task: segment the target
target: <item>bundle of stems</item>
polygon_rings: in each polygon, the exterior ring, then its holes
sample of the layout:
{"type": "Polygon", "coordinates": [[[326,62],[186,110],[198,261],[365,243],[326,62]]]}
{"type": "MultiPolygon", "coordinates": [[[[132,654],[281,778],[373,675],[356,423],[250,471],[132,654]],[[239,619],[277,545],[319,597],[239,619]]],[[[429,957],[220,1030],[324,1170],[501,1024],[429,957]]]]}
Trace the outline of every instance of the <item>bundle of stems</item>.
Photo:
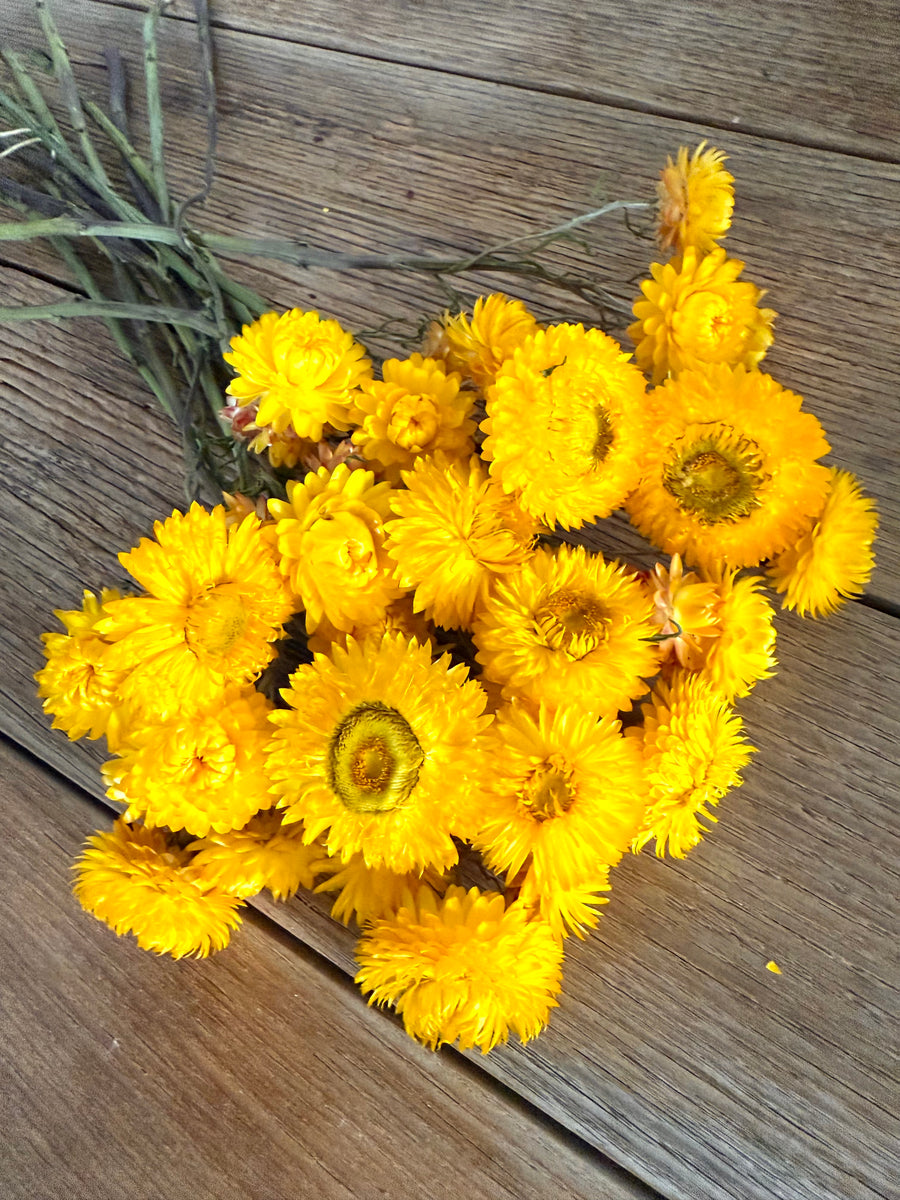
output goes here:
{"type": "Polygon", "coordinates": [[[283,481],[263,457],[250,453],[225,430],[219,417],[228,376],[221,352],[239,329],[271,308],[265,299],[227,275],[219,256],[268,258],[301,267],[322,267],[338,271],[378,270],[427,272],[449,294],[446,278],[470,272],[495,272],[542,281],[574,296],[602,315],[623,308],[622,302],[593,280],[548,267],[535,257],[547,246],[608,214],[647,211],[647,202],[614,201],[553,227],[455,258],[340,253],[275,238],[254,239],[202,231],[187,218],[207,197],[214,181],[217,131],[215,77],[208,0],[194,0],[207,138],[203,182],[197,193],[176,202],[169,190],[164,157],[164,118],[158,72],[158,32],[166,0],[154,0],[143,25],[144,92],[149,129],[149,154],[139,152],[129,129],[125,68],[118,50],[104,50],[109,92],[107,110],[80,93],[64,42],[44,0],[34,1],[50,53],[25,55],[5,46],[0,49],[9,80],[0,90],[0,155],[22,168],[16,178],[0,172],[0,199],[21,217],[0,225],[0,243],[46,239],[64,262],[80,295],[74,300],[36,306],[0,307],[0,321],[102,317],[115,341],[182,432],[189,496],[205,489],[283,495],[283,481]],[[61,112],[58,120],[45,94],[55,81],[61,112]],[[125,183],[118,187],[111,176],[114,160],[125,183]],[[107,170],[99,149],[116,155],[107,170]]]}

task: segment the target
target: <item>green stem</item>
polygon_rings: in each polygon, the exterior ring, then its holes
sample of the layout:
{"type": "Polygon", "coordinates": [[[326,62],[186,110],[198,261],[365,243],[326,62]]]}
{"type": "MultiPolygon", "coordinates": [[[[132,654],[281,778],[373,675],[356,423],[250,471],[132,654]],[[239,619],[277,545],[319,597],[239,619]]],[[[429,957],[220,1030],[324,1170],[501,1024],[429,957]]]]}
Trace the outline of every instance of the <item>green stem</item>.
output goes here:
{"type": "Polygon", "coordinates": [[[213,337],[218,337],[218,327],[211,321],[199,314],[188,310],[168,308],[139,304],[135,305],[112,301],[86,299],[71,302],[63,301],[43,305],[8,307],[0,307],[0,323],[47,319],[66,319],[86,317],[101,317],[105,319],[134,320],[165,323],[177,326],[181,325],[213,337]]]}
{"type": "Polygon", "coordinates": [[[151,152],[151,166],[156,197],[164,220],[171,216],[168,188],[165,173],[164,150],[164,125],[158,73],[158,28],[161,15],[166,0],[155,0],[146,15],[143,27],[145,81],[151,152]]]}

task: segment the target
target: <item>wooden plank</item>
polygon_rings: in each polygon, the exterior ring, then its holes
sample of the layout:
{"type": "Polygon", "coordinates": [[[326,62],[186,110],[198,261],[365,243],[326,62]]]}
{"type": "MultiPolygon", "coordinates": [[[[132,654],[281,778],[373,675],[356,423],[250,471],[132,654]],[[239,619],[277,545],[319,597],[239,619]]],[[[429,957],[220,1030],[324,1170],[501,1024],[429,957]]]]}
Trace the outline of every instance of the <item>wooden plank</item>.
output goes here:
{"type": "MultiPolygon", "coordinates": [[[[562,220],[591,205],[593,196],[639,197],[648,193],[661,162],[679,143],[719,134],[707,126],[413,68],[223,30],[216,39],[221,83],[219,181],[201,219],[215,230],[281,234],[331,248],[439,252],[482,245],[562,220]]],[[[739,218],[727,245],[748,262],[747,275],[770,289],[766,300],[781,314],[767,367],[781,382],[802,394],[827,428],[837,462],[857,472],[883,511],[878,567],[870,594],[900,603],[900,494],[896,448],[900,442],[900,368],[893,350],[900,331],[894,284],[900,269],[896,216],[900,203],[900,170],[895,166],[755,138],[737,131],[721,140],[739,180],[739,218]]],[[[236,268],[280,305],[318,305],[358,329],[370,329],[391,316],[417,317],[444,304],[428,282],[416,277],[340,276],[276,265],[257,272],[236,268]]],[[[175,190],[193,192],[201,173],[202,132],[192,29],[186,21],[165,25],[164,74],[175,190]]],[[[64,30],[81,76],[102,85],[98,46],[120,43],[135,73],[139,47],[139,14],[90,1],[64,13],[64,30]]],[[[629,280],[645,273],[649,248],[612,223],[597,231],[595,268],[576,247],[559,251],[558,263],[595,271],[624,299],[631,299],[629,280]]],[[[15,45],[41,42],[25,0],[12,0],[6,36],[15,45]]],[[[557,296],[529,287],[527,295],[542,315],[586,317],[557,296]]],[[[719,72],[709,85],[714,96],[728,74],[719,72]]],[[[873,113],[888,108],[870,92],[873,113]]]]}
{"type": "Polygon", "coordinates": [[[374,1197],[576,1197],[647,1198],[652,1194],[506,1097],[453,1052],[433,1055],[409,1042],[398,1023],[361,1004],[350,982],[251,913],[232,950],[199,962],[154,958],[83,913],[70,894],[70,860],[102,815],[92,803],[23,754],[0,742],[0,840],[6,904],[0,939],[0,1073],[4,1134],[0,1148],[0,1187],[6,1200],[69,1195],[109,1200],[164,1200],[189,1195],[201,1200],[374,1197]]]}
{"type": "MultiPolygon", "coordinates": [[[[722,129],[735,127],[789,142],[811,143],[857,155],[897,159],[900,135],[897,22],[900,15],[894,0],[823,8],[817,0],[732,7],[705,0],[607,0],[602,4],[540,3],[500,0],[488,6],[477,0],[462,0],[450,6],[439,0],[417,2],[413,20],[408,0],[387,0],[374,6],[360,0],[336,6],[323,0],[298,5],[282,0],[252,6],[237,0],[216,0],[214,15],[216,25],[397,63],[402,63],[691,120],[722,129]]],[[[190,0],[178,0],[174,12],[185,17],[192,15],[190,0]]]]}
{"type": "MultiPolygon", "coordinates": [[[[564,1004],[534,1048],[490,1055],[483,1066],[668,1197],[741,1199],[850,1200],[888,1197],[897,1162],[896,1063],[884,1051],[897,1009],[898,962],[891,931],[896,921],[898,686],[898,621],[855,605],[830,622],[779,619],[781,672],[741,706],[759,751],[745,786],[725,803],[717,833],[683,865],[659,864],[646,854],[618,869],[613,902],[598,934],[569,951],[564,1004]],[[778,978],[763,969],[772,957],[785,969],[778,978]]],[[[101,331],[87,346],[75,329],[20,327],[14,333],[34,340],[8,362],[5,407],[16,452],[3,469],[9,487],[6,553],[0,563],[4,608],[4,729],[98,793],[98,748],[48,735],[35,703],[30,675],[40,662],[38,638],[51,604],[74,605],[85,583],[96,588],[120,578],[113,551],[131,544],[176,497],[177,445],[160,417],[137,400],[101,331]]],[[[316,900],[272,907],[277,920],[349,971],[353,938],[329,920],[316,900]]],[[[42,300],[52,291],[7,272],[7,293],[42,300]]]]}

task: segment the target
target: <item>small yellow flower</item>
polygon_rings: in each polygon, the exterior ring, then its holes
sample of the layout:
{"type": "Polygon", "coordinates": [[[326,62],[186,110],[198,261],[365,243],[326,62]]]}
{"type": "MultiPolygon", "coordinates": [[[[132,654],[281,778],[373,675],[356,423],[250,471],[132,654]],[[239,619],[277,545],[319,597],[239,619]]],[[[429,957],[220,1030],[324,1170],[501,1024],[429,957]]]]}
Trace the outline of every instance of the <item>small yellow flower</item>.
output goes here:
{"type": "Polygon", "coordinates": [[[594,869],[586,878],[575,883],[568,882],[564,885],[552,876],[549,880],[539,875],[533,864],[523,879],[519,893],[519,899],[529,912],[538,913],[546,920],[554,936],[559,940],[571,933],[583,939],[589,930],[596,928],[599,920],[599,907],[609,901],[605,893],[610,891],[609,867],[594,869]]]}
{"type": "Polygon", "coordinates": [[[228,945],[232,930],[240,925],[240,900],[198,877],[189,854],[159,830],[129,825],[120,818],[110,832],[102,832],[88,839],[84,853],[75,865],[77,877],[73,890],[82,907],[119,934],[132,933],[142,949],[178,957],[203,957],[228,945]]]}
{"type": "Polygon", "coordinates": [[[187,847],[193,855],[192,865],[198,879],[242,899],[254,896],[267,887],[276,900],[287,900],[302,887],[312,889],[317,876],[328,867],[329,862],[322,845],[304,843],[302,825],[283,826],[281,813],[268,810],[257,814],[243,828],[224,833],[211,833],[187,847]]]}
{"type": "Polygon", "coordinates": [[[640,286],[645,298],[636,302],[633,309],[636,320],[627,330],[636,347],[635,358],[639,367],[651,375],[654,385],[687,369],[696,369],[709,364],[754,367],[760,362],[773,340],[772,326],[776,312],[758,307],[764,293],[752,283],[738,281],[745,263],[727,258],[724,250],[717,249],[703,257],[691,246],[681,256],[664,265],[652,264],[651,277],[640,286]]]}
{"type": "Polygon", "coordinates": [[[450,667],[448,655],[433,664],[430,647],[387,634],[381,644],[348,642],[346,651],[335,645],[331,660],[319,655],[313,663],[299,667],[282,693],[290,708],[273,712],[270,719],[278,727],[269,749],[269,774],[287,823],[303,820],[307,842],[324,835],[329,853],[346,861],[361,852],[368,867],[384,866],[397,873],[452,866],[459,856],[452,836],[468,836],[478,798],[472,785],[480,770],[481,733],[490,720],[482,716],[486,699],[477,682],[467,679],[465,666],[450,667]]]}
{"type": "Polygon", "coordinates": [[[761,576],[746,576],[739,578],[737,571],[724,570],[717,581],[719,635],[709,645],[701,674],[728,703],[748,694],[757,681],[773,676],[776,664],[775,651],[776,634],[773,609],[763,590],[764,581],[761,576]]]}
{"type": "Polygon", "coordinates": [[[704,140],[690,156],[687,147],[680,147],[675,161],[669,158],[658,185],[659,201],[659,242],[663,251],[672,247],[677,254],[691,246],[701,253],[709,252],[730,228],[734,202],[734,178],[724,165],[727,157],[723,152],[713,148],[707,150],[704,140]]]}
{"type": "Polygon", "coordinates": [[[128,729],[118,758],[106,763],[103,769],[111,799],[127,804],[126,820],[133,821],[140,817],[149,826],[166,826],[202,837],[212,830],[221,833],[240,828],[257,812],[272,805],[264,753],[270,734],[268,701],[252,688],[231,686],[214,706],[185,716],[174,714],[168,720],[138,721],[128,729]]]}
{"type": "Polygon", "coordinates": [[[47,663],[35,676],[45,712],[53,716],[52,728],[64,730],[72,741],[84,736],[94,740],[108,733],[111,717],[121,702],[119,691],[125,673],[109,667],[106,656],[109,644],[96,630],[96,625],[107,615],[105,605],[121,598],[119,592],[112,589],[103,589],[100,600],[92,593],[85,590],[82,610],[56,610],[54,614],[66,629],[66,633],[47,633],[42,636],[47,663]]]}
{"type": "Polygon", "coordinates": [[[412,639],[424,645],[435,640],[434,628],[424,615],[414,610],[412,594],[406,594],[395,600],[384,610],[373,614],[373,621],[358,625],[347,631],[337,630],[327,619],[321,622],[314,633],[307,638],[309,653],[330,655],[335,644],[346,650],[349,637],[360,643],[373,638],[379,645],[385,634],[401,634],[405,643],[412,639]]]}
{"type": "Polygon", "coordinates": [[[561,546],[556,554],[542,548],[517,572],[500,581],[475,624],[474,638],[486,679],[502,683],[507,698],[518,694],[552,706],[577,705],[600,715],[610,715],[649,690],[645,680],[658,672],[658,652],[652,644],[651,602],[637,579],[615,561],[608,562],[580,547],[561,546]]]}
{"type": "Polygon", "coordinates": [[[653,438],[646,448],[644,476],[626,503],[631,519],[643,535],[668,554],[677,553],[711,573],[722,563],[735,567],[756,564],[787,547],[808,529],[811,517],[821,509],[829,480],[828,470],[815,461],[829,450],[821,425],[812,414],[801,411],[802,399],[760,372],[722,365],[685,373],[659,387],[647,398],[653,438]]]}
{"type": "Polygon", "coordinates": [[[344,431],[349,428],[355,389],[371,375],[371,365],[363,349],[336,321],[321,319],[317,313],[295,309],[283,314],[267,313],[254,323],[243,327],[242,334],[231,340],[231,352],[223,356],[238,374],[226,390],[241,405],[259,402],[255,420],[258,427],[271,426],[276,434],[283,434],[289,427],[297,437],[319,441],[326,423],[344,431]]]}
{"type": "Polygon", "coordinates": [[[348,631],[355,625],[371,624],[401,591],[393,579],[393,564],[386,552],[384,522],[391,516],[389,483],[375,483],[372,471],[352,470],[343,463],[330,472],[324,467],[301,482],[287,483],[288,501],[271,500],[268,508],[277,522],[277,542],[282,568],[306,610],[307,630],[312,633],[325,617],[339,630],[348,631]]]}
{"type": "Polygon", "coordinates": [[[874,568],[875,560],[872,548],[878,524],[874,501],[863,494],[856,479],[851,473],[832,468],[829,491],[823,509],[809,530],[775,559],[768,571],[778,592],[784,594],[783,606],[805,615],[822,616],[835,611],[847,598],[860,595],[874,568]]]}
{"type": "Polygon", "coordinates": [[[717,818],[709,811],[729,790],[740,785],[740,773],[753,751],[742,736],[742,722],[709,683],[697,676],[679,670],[668,683],[659,681],[648,703],[641,704],[643,724],[626,731],[641,746],[648,800],[643,829],[632,845],[636,853],[652,838],[656,841],[656,854],[681,858],[702,840],[705,829],[700,818],[715,822],[717,818]]]}
{"type": "Polygon", "coordinates": [[[692,670],[699,670],[705,661],[708,649],[721,630],[717,611],[720,598],[715,583],[701,580],[695,572],[684,572],[680,556],[676,553],[672,557],[668,571],[660,562],[656,564],[650,580],[654,606],[653,622],[658,628],[662,639],[659,643],[661,665],[676,664],[692,670]]]}
{"type": "Polygon", "coordinates": [[[471,320],[463,312],[452,318],[447,313],[443,321],[443,337],[439,342],[443,345],[448,370],[457,372],[481,389],[492,383],[501,364],[512,356],[516,348],[538,329],[537,321],[521,301],[508,299],[503,293],[495,293],[478,299],[475,303],[471,320]]]}
{"type": "Polygon", "coordinates": [[[443,366],[434,359],[414,354],[407,361],[387,360],[383,366],[383,381],[368,381],[362,385],[353,415],[362,427],[353,431],[353,441],[367,460],[399,479],[399,468],[411,468],[418,457],[441,451],[451,457],[467,457],[474,448],[473,436],[475,424],[470,415],[473,407],[473,393],[460,391],[458,373],[446,374],[443,366]]]}
{"type": "Polygon", "coordinates": [[[273,644],[294,607],[258,518],[251,513],[238,524],[228,524],[223,506],[208,512],[195,502],[187,514],[176,513],[154,525],[154,539],[142,539],[137,549],[118,555],[121,563],[149,595],[110,601],[96,631],[112,643],[106,655],[109,668],[128,673],[121,686],[122,698],[147,715],[163,717],[218,701],[227,682],[250,682],[274,656],[273,644]]]}
{"type": "Polygon", "coordinates": [[[644,440],[644,379],[617,342],[598,330],[563,324],[535,332],[501,368],[487,394],[487,417],[480,428],[487,434],[482,450],[494,478],[498,479],[506,492],[514,493],[528,513],[548,524],[574,528],[606,516],[619,506],[638,481],[644,440]]]}
{"type": "Polygon", "coordinates": [[[388,524],[388,552],[397,565],[397,577],[402,587],[415,589],[415,606],[441,627],[470,629],[494,582],[520,566],[531,556],[537,526],[489,476],[477,455],[466,462],[452,463],[438,456],[432,461],[420,461],[412,472],[404,473],[407,490],[399,490],[392,495],[392,505],[399,518],[388,524]]]}
{"type": "Polygon", "coordinates": [[[378,921],[365,932],[356,951],[360,970],[355,979],[374,1004],[392,1004],[403,1019],[407,1033],[431,1049],[445,1043],[458,1042],[461,1051],[477,1047],[484,1053],[507,1040],[511,1030],[525,1043],[538,1034],[547,1023],[561,985],[562,947],[543,920],[529,919],[521,902],[506,908],[503,895],[451,887],[440,902],[429,889],[421,889],[415,899],[410,896],[394,917],[378,921]]]}
{"type": "Polygon", "coordinates": [[[433,872],[426,872],[426,879],[415,872],[399,874],[384,867],[368,867],[362,854],[356,854],[345,865],[335,859],[329,860],[325,869],[334,873],[316,888],[317,892],[338,892],[331,910],[332,917],[346,925],[353,919],[361,927],[383,918],[393,916],[400,908],[405,896],[416,896],[421,887],[439,883],[439,877],[433,872]]]}

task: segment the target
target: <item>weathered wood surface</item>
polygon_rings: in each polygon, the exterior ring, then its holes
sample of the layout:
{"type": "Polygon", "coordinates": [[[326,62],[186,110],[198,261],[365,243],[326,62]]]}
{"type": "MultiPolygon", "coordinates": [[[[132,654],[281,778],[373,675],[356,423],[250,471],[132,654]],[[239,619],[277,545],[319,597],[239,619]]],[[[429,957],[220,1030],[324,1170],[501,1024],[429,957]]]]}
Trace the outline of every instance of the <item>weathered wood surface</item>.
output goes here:
{"type": "MultiPolygon", "coordinates": [[[[217,40],[220,87],[219,179],[198,220],[211,229],[282,235],[335,249],[429,252],[465,251],[559,222],[605,198],[649,198],[660,165],[679,143],[717,136],[717,130],[603,104],[565,98],[223,30],[217,40]]],[[[878,499],[883,519],[878,566],[869,593],[900,603],[900,366],[893,349],[900,334],[895,281],[900,273],[900,166],[778,143],[736,132],[718,142],[730,152],[738,183],[738,219],[726,245],[747,263],[746,275],[769,289],[766,301],[780,313],[766,369],[804,397],[828,430],[836,461],[855,472],[878,499]]],[[[419,317],[444,305],[433,285],[418,277],[300,272],[275,262],[257,271],[236,269],[279,305],[318,305],[357,330],[377,327],[387,317],[419,317]]],[[[168,20],[163,35],[163,79],[174,190],[185,196],[197,189],[204,145],[193,29],[187,21],[168,20]]],[[[81,77],[106,90],[99,49],[117,43],[139,79],[140,15],[90,1],[65,10],[64,31],[81,77]]],[[[621,299],[632,302],[631,280],[645,275],[652,248],[613,221],[595,230],[596,270],[621,299]]],[[[22,44],[41,44],[28,0],[7,0],[6,38],[22,44]]],[[[527,289],[543,314],[591,317],[550,293],[527,289]]],[[[557,261],[586,270],[582,250],[560,249],[557,261]]],[[[49,263],[28,250],[29,262],[49,263]]],[[[872,99],[873,113],[887,107],[872,99]]]]}
{"type": "MultiPolygon", "coordinates": [[[[564,1006],[535,1046],[493,1054],[479,1064],[670,1198],[888,1200],[896,1193],[898,1071],[890,1040],[898,1014],[897,910],[897,622],[854,605],[831,623],[780,622],[782,672],[741,706],[759,753],[741,790],[726,801],[717,832],[684,864],[659,864],[645,855],[619,868],[613,901],[597,935],[568,953],[564,1006]],[[769,957],[781,963],[783,976],[764,971],[769,957]]],[[[439,251],[497,240],[585,208],[596,173],[610,196],[645,192],[662,156],[711,130],[640,111],[640,92],[603,104],[451,77],[445,57],[440,73],[359,58],[358,28],[336,54],[283,43],[281,37],[223,33],[217,39],[223,91],[220,183],[204,217],[212,227],[303,236],[322,246],[439,251]]],[[[6,331],[0,386],[5,424],[3,602],[4,730],[96,793],[98,749],[49,736],[36,708],[30,676],[41,660],[36,635],[49,625],[49,608],[77,604],[82,586],[98,587],[121,577],[115,556],[180,500],[177,441],[100,329],[19,326],[6,331]]],[[[837,461],[853,467],[882,501],[885,529],[873,593],[900,599],[896,485],[897,170],[883,164],[761,140],[736,131],[727,146],[738,178],[741,216],[730,243],[782,314],[770,369],[806,396],[832,436],[837,461]]],[[[318,304],[358,328],[435,303],[420,280],[302,274],[277,264],[249,277],[278,304],[318,304]]],[[[187,22],[165,23],[174,175],[184,192],[199,174],[201,142],[187,22]]],[[[81,70],[99,82],[97,46],[136,38],[136,14],[90,3],[58,10],[81,70]]],[[[297,937],[346,969],[353,941],[310,901],[272,909],[297,937]]],[[[647,246],[604,226],[603,271],[620,282],[645,268],[647,246]]],[[[48,286],[9,270],[3,280],[10,302],[49,299],[48,286]]],[[[24,5],[6,0],[9,33],[35,43],[24,5]]],[[[523,42],[540,18],[524,13],[515,33],[523,42]]],[[[806,36],[827,45],[839,17],[806,36]]],[[[266,19],[250,4],[239,20],[262,28],[266,19]]],[[[874,123],[883,111],[873,89],[868,110],[874,123]]],[[[49,259],[30,253],[27,264],[46,268],[49,259]]],[[[240,940],[219,961],[244,954],[240,940]]]]}
{"type": "Polygon", "coordinates": [[[98,806],[19,751],[0,741],[0,858],[6,904],[0,939],[0,1092],[4,1135],[0,1143],[0,1189],[5,1200],[42,1200],[65,1195],[103,1200],[217,1200],[386,1197],[436,1198],[606,1197],[617,1200],[651,1195],[505,1095],[454,1053],[433,1055],[411,1043],[398,1023],[361,1004],[351,983],[252,912],[240,932],[241,952],[198,962],[154,958],[85,915],[72,897],[70,861],[97,820],[98,806]]]}

